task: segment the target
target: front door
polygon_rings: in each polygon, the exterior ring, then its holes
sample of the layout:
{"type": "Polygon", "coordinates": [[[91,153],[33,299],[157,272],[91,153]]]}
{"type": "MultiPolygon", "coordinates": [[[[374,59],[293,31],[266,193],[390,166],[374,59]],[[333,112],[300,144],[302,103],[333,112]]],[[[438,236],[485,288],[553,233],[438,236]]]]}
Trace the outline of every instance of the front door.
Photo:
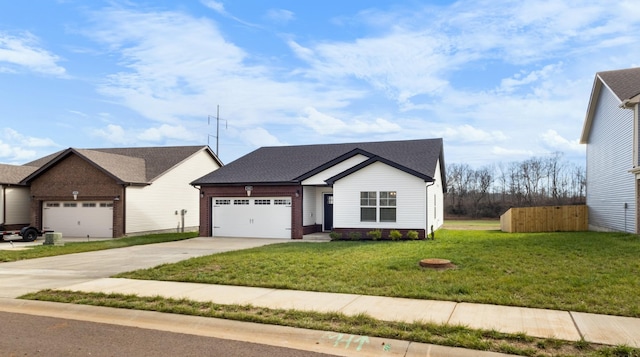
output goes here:
{"type": "Polygon", "coordinates": [[[333,194],[324,194],[324,220],[323,231],[331,231],[333,228],[333,194]]]}

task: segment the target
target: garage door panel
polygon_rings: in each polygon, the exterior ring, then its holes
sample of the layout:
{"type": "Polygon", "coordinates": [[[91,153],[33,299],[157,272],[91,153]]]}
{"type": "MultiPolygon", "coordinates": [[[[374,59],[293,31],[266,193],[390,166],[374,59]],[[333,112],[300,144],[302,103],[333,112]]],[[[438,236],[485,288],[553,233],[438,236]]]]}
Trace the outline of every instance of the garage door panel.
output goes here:
{"type": "Polygon", "coordinates": [[[113,204],[110,202],[45,202],[43,209],[43,228],[46,230],[53,230],[57,232],[61,232],[66,237],[113,237],[113,204]]]}
{"type": "Polygon", "coordinates": [[[274,197],[270,198],[213,198],[213,235],[217,237],[245,237],[268,238],[291,238],[291,200],[286,197],[274,197]]]}

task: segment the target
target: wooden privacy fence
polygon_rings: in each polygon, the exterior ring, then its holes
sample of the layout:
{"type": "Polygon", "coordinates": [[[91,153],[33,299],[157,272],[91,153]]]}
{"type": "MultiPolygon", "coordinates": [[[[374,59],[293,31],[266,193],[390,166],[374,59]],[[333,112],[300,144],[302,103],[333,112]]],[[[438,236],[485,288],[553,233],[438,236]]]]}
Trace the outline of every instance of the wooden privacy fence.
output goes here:
{"type": "Polygon", "coordinates": [[[515,233],[545,232],[570,231],[588,231],[588,211],[586,205],[573,205],[571,206],[550,206],[519,208],[511,208],[500,217],[501,230],[504,232],[515,233]]]}

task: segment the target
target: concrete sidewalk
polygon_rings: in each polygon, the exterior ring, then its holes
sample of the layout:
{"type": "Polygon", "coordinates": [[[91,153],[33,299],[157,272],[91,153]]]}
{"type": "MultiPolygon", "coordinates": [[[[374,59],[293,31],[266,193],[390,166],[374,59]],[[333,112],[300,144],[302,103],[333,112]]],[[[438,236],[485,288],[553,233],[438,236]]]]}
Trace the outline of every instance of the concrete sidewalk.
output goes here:
{"type": "Polygon", "coordinates": [[[0,298],[0,311],[94,322],[210,337],[316,352],[337,356],[386,357],[505,357],[512,356],[506,354],[435,345],[367,336],[354,335],[273,325],[267,327],[263,324],[194,316],[93,306],[0,298]]]}
{"type": "Polygon", "coordinates": [[[360,295],[286,290],[236,286],[107,278],[103,278],[57,288],[61,290],[130,294],[141,296],[161,296],[169,298],[184,298],[197,301],[210,301],[220,304],[235,304],[278,309],[309,310],[323,312],[338,312],[350,315],[365,313],[379,320],[412,322],[418,321],[442,324],[463,325],[471,328],[493,330],[508,333],[524,333],[528,336],[576,341],[582,338],[589,342],[610,345],[624,345],[640,348],[640,319],[634,318],[552,310],[442,301],[420,300],[360,295]]]}

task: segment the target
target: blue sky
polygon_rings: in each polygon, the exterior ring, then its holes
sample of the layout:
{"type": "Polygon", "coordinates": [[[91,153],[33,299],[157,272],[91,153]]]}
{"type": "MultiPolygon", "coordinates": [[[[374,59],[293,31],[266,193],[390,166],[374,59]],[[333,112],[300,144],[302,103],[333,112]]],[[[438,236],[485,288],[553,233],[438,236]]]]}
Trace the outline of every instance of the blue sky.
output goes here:
{"type": "Polygon", "coordinates": [[[220,108],[219,156],[225,164],[261,146],[413,139],[443,137],[447,163],[467,163],[474,167],[522,160],[561,151],[568,160],[583,164],[585,147],[578,143],[595,72],[640,66],[640,9],[635,1],[569,0],[533,1],[470,0],[456,1],[298,1],[219,1],[116,1],[44,0],[40,1],[3,1],[0,5],[0,163],[20,164],[68,147],[81,148],[209,144],[216,151],[216,120],[208,122],[208,116],[215,118],[218,104],[220,108]]]}

